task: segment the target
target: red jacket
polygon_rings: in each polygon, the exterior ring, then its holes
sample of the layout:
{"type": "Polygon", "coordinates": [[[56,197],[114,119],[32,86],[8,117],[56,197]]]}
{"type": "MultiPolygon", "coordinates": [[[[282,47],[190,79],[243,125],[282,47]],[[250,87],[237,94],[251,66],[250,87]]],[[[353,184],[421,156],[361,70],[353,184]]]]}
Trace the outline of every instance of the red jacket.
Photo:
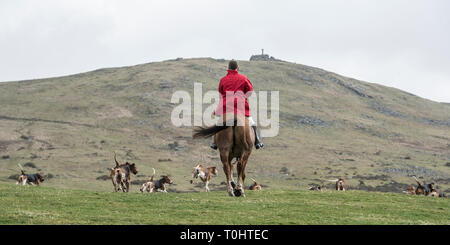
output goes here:
{"type": "Polygon", "coordinates": [[[222,98],[215,112],[215,115],[223,115],[225,111],[225,113],[229,113],[233,112],[236,114],[243,114],[247,117],[251,116],[248,101],[247,99],[251,94],[253,90],[253,85],[246,76],[240,74],[235,70],[228,70],[228,74],[221,79],[219,85],[219,92],[222,98]]]}

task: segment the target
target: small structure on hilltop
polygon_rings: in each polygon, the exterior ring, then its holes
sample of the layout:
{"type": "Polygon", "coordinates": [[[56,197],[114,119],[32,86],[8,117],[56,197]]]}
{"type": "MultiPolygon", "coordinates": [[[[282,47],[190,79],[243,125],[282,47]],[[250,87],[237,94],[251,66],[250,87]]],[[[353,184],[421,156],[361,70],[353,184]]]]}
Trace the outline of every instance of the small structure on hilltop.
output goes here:
{"type": "Polygon", "coordinates": [[[262,49],[262,53],[259,55],[253,55],[250,57],[250,61],[282,61],[280,60],[279,60],[273,57],[274,56],[269,56],[268,54],[264,54],[264,49],[262,49]]]}

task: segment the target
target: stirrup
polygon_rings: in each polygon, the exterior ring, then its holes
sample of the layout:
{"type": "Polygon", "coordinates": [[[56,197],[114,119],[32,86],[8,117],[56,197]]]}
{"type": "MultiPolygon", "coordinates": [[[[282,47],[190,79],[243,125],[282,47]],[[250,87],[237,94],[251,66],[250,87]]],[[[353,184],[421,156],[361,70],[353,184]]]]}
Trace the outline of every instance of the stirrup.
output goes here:
{"type": "Polygon", "coordinates": [[[217,146],[215,143],[211,143],[210,146],[212,149],[217,150],[218,147],[217,146]]]}

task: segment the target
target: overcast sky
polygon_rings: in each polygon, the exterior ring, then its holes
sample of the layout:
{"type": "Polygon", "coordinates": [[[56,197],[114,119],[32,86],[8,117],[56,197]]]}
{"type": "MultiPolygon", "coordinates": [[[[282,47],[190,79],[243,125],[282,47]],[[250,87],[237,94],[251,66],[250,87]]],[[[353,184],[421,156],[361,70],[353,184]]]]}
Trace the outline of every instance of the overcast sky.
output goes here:
{"type": "Polygon", "coordinates": [[[153,1],[76,0],[72,1],[53,0],[0,0],[0,81],[8,81],[50,77],[77,73],[101,68],[133,65],[176,58],[205,57],[246,60],[253,54],[260,53],[263,47],[268,54],[280,59],[321,68],[347,76],[398,88],[431,100],[450,103],[450,1],[424,0],[420,1],[380,0],[279,1],[189,0],[171,1],[167,0],[153,1]]]}

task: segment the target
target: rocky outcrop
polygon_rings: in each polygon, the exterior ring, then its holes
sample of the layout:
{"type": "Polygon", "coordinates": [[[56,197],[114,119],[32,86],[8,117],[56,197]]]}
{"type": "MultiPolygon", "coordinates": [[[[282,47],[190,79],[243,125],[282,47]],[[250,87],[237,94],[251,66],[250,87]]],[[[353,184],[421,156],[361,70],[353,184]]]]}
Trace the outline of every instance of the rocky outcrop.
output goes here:
{"type": "Polygon", "coordinates": [[[262,51],[262,54],[257,55],[253,55],[250,57],[250,61],[282,61],[280,60],[279,60],[273,57],[274,56],[269,56],[268,54],[264,54],[262,51]]]}

